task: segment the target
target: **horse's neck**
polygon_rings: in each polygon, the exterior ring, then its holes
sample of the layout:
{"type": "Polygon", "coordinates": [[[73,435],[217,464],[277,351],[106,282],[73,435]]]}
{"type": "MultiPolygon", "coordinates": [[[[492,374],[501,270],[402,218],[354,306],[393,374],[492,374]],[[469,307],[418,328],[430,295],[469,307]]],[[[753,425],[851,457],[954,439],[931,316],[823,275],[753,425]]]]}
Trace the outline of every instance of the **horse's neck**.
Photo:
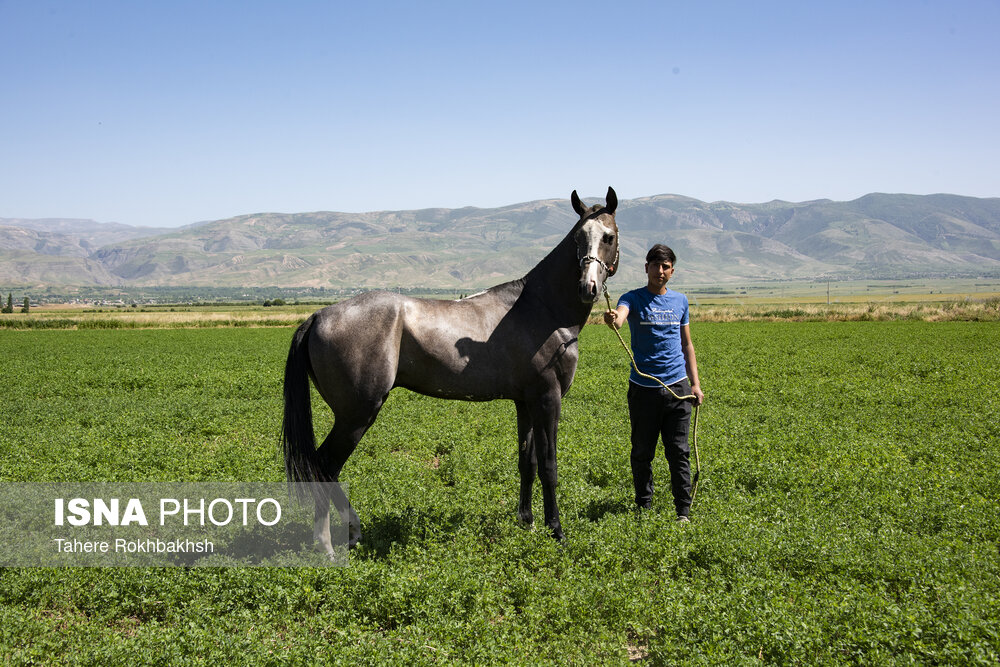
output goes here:
{"type": "Polygon", "coordinates": [[[580,274],[575,241],[570,234],[530,271],[524,279],[524,293],[543,304],[548,312],[552,314],[559,328],[582,328],[591,310],[591,306],[581,301],[579,295],[580,274]]]}

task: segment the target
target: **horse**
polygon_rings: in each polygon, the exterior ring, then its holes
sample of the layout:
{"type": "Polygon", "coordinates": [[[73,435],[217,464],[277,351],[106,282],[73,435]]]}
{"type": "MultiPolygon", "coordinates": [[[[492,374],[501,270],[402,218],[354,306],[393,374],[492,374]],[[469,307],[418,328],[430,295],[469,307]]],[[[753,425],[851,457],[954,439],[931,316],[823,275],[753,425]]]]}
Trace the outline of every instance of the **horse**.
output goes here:
{"type": "MultiPolygon", "coordinates": [[[[545,525],[556,540],[564,540],[556,499],[557,473],[557,432],[562,399],[572,384],[578,361],[578,337],[605,282],[618,269],[619,245],[615,212],[618,203],[615,191],[609,186],[604,205],[585,206],[574,189],[570,205],[580,217],[566,237],[522,278],[455,301],[413,298],[390,292],[372,291],[315,311],[294,333],[285,367],[282,445],[288,482],[338,482],[342,468],[374,421],[392,389],[399,386],[432,397],[471,401],[512,400],[516,407],[520,485],[518,519],[526,526],[533,526],[532,487],[536,473],[542,488],[545,525]],[[309,378],[335,415],[334,426],[317,450],[311,412],[309,378]]],[[[330,533],[330,501],[348,528],[349,547],[354,547],[361,538],[359,518],[338,484],[324,484],[332,490],[315,496],[314,536],[317,546],[333,557],[330,533]]]]}

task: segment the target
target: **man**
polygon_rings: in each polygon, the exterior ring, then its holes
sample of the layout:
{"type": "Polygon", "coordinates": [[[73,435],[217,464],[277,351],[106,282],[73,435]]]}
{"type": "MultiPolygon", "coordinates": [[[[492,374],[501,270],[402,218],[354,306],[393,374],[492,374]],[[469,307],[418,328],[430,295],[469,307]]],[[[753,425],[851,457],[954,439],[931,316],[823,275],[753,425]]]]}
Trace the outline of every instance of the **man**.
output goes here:
{"type": "Polygon", "coordinates": [[[699,406],[705,398],[700,386],[694,347],[690,335],[687,297],[666,287],[674,272],[676,256],[669,247],[657,243],[647,252],[645,268],[648,281],[645,287],[630,291],[620,297],[616,310],[608,310],[604,315],[604,322],[618,330],[627,320],[631,335],[631,346],[636,365],[642,373],[656,378],[670,389],[632,369],[629,380],[628,401],[631,426],[631,465],[637,506],[641,509],[650,509],[654,489],[652,467],[658,440],[662,437],[669,467],[675,508],[679,522],[687,522],[692,499],[691,490],[688,435],[693,402],[699,406]]]}

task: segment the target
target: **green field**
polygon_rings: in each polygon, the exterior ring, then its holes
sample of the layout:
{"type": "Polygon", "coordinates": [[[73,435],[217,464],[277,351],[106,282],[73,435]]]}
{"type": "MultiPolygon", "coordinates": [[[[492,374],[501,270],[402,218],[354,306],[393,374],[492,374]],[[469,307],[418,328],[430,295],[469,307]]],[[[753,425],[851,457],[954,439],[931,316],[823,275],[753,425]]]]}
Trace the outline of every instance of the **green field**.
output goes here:
{"type": "MultiPolygon", "coordinates": [[[[345,569],[0,569],[0,661],[13,664],[241,664],[626,663],[631,659],[656,664],[996,664],[1000,657],[1000,327],[995,322],[696,322],[693,329],[706,400],[698,432],[703,474],[690,525],[675,525],[663,458],[657,461],[658,493],[651,516],[632,514],[625,393],[626,357],[606,327],[586,327],[576,383],[565,400],[560,435],[560,506],[567,542],[559,547],[543,530],[523,531],[516,522],[517,479],[513,405],[444,402],[397,390],[343,473],[366,535],[345,569]]],[[[278,481],[284,473],[277,453],[282,369],[291,327],[0,331],[1,373],[0,481],[278,481]]],[[[333,421],[314,394],[317,431],[321,436],[333,421]]]]}

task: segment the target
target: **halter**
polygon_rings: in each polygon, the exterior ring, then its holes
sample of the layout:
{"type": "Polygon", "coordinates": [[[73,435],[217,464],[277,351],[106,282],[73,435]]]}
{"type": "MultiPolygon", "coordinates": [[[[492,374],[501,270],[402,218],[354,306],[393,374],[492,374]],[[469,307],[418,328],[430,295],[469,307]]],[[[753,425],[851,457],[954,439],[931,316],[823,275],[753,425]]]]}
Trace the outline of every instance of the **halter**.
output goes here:
{"type": "Polygon", "coordinates": [[[583,269],[585,265],[588,261],[592,262],[596,262],[600,264],[606,271],[610,273],[610,269],[609,265],[599,258],[595,256],[589,255],[580,260],[581,269],[583,269]]]}
{"type": "Polygon", "coordinates": [[[613,274],[618,263],[620,255],[620,247],[616,247],[616,256],[611,265],[606,263],[598,257],[592,255],[588,255],[580,259],[580,266],[582,271],[588,262],[597,262],[603,267],[606,272],[607,276],[609,276],[613,274]]]}

